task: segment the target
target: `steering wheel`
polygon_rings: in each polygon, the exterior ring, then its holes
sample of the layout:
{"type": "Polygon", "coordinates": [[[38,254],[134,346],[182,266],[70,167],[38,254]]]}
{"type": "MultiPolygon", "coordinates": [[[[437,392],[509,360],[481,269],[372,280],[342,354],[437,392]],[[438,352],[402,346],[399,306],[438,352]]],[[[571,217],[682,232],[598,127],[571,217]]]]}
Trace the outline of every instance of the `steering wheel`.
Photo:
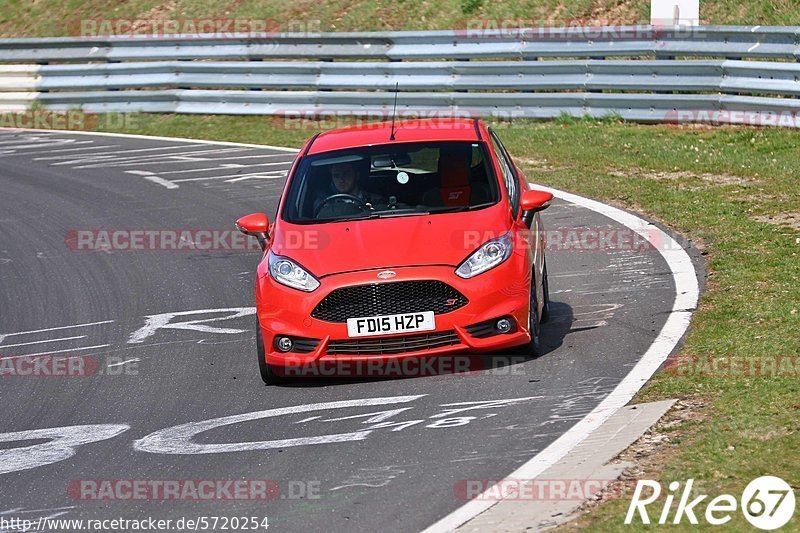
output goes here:
{"type": "Polygon", "coordinates": [[[318,216],[324,206],[329,203],[335,201],[342,201],[345,203],[356,205],[363,211],[368,210],[366,203],[360,198],[354,195],[343,193],[340,193],[331,195],[324,199],[316,209],[314,215],[315,219],[318,216]]]}

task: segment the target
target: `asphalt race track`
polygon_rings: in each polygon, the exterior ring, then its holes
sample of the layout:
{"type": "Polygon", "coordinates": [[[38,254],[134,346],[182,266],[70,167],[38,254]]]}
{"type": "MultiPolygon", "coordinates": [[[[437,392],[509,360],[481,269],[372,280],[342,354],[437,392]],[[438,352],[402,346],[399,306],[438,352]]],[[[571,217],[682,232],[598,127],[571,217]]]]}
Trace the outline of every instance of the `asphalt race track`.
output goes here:
{"type": "MultiPolygon", "coordinates": [[[[538,453],[599,404],[647,350],[671,312],[676,292],[668,266],[656,249],[548,250],[553,319],[543,327],[544,356],[499,369],[392,380],[318,380],[264,388],[256,370],[252,277],[260,253],[240,250],[81,250],[78,240],[85,232],[101,230],[232,230],[235,218],[261,210],[273,218],[292,151],[156,139],[0,130],[0,355],[7,358],[32,354],[81,356],[97,366],[89,377],[0,377],[0,512],[69,518],[172,518],[208,516],[266,517],[275,531],[410,531],[424,529],[465,503],[457,488],[467,480],[501,479],[538,453]],[[278,489],[272,500],[91,500],[74,491],[81,480],[271,480],[278,489]],[[46,446],[54,435],[97,434],[70,452],[46,446]],[[185,424],[253,413],[219,423],[167,431],[185,424]],[[209,429],[188,443],[185,432],[209,429]],[[92,430],[53,429],[97,424],[92,430]]],[[[612,231],[623,226],[587,209],[558,200],[543,216],[546,227],[612,231]]]]}

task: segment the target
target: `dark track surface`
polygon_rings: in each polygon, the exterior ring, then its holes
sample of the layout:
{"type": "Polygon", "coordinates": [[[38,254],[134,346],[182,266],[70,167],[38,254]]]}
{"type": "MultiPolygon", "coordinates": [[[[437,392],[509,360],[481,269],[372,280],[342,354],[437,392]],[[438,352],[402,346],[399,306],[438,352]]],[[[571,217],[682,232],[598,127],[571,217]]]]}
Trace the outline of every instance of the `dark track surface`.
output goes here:
{"type": "MultiPolygon", "coordinates": [[[[73,457],[48,465],[0,475],[0,513],[14,509],[34,517],[63,514],[62,518],[171,518],[207,516],[269,516],[272,531],[410,531],[422,529],[464,503],[453,494],[457,480],[500,479],[541,450],[598,404],[646,351],[670,312],[675,292],[668,266],[656,251],[548,251],[553,320],[543,328],[545,355],[501,371],[377,381],[320,381],[266,389],[256,374],[253,315],[208,324],[231,332],[161,329],[137,344],[128,342],[150,314],[252,306],[252,277],[259,253],[235,251],[72,251],[65,240],[74,229],[230,229],[237,216],[262,210],[273,218],[283,181],[280,176],[250,174],[284,170],[293,153],[156,140],[0,130],[0,356],[55,352],[96,357],[101,372],[88,378],[0,378],[0,433],[89,424],[125,424],[131,428],[111,439],[79,446],[73,457]],[[237,443],[355,432],[375,424],[364,417],[333,421],[328,419],[405,408],[388,422],[421,420],[416,424],[375,429],[356,441],[198,455],[153,454],[134,449],[134,442],[158,430],[213,418],[312,403],[422,395],[394,406],[352,407],[291,414],[214,429],[194,440],[204,443],[237,443]],[[67,495],[69,481],[89,479],[181,480],[275,479],[283,496],[271,501],[83,501],[67,495]],[[532,398],[449,415],[475,418],[457,427],[431,427],[449,403],[532,398]],[[287,497],[291,482],[315,482],[319,498],[299,500],[287,497]],[[170,183],[148,180],[141,172],[151,172],[170,183]],[[87,159],[90,154],[109,153],[105,159],[87,159]],[[218,178],[177,182],[173,180],[214,176],[218,178]],[[64,326],[69,328],[30,333],[23,332],[64,326]]],[[[583,208],[559,201],[542,216],[547,227],[614,228],[619,224],[583,208]]],[[[0,468],[4,450],[39,442],[0,443],[0,468]]],[[[174,321],[225,315],[213,313],[174,321]]]]}

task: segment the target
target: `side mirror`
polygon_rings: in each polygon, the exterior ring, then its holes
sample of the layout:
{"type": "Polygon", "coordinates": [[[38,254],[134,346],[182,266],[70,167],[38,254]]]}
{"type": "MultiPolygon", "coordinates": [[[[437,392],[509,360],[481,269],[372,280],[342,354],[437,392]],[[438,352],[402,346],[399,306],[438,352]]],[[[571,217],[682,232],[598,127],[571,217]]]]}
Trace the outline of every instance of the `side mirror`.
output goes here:
{"type": "Polygon", "coordinates": [[[255,213],[239,218],[236,222],[236,226],[239,231],[246,235],[256,237],[262,249],[265,250],[267,245],[268,239],[267,235],[269,222],[268,221],[268,217],[262,213],[255,213]]]}
{"type": "Polygon", "coordinates": [[[533,224],[534,214],[543,210],[550,206],[553,196],[551,193],[542,191],[532,190],[528,189],[522,193],[520,202],[523,221],[529,229],[533,224]]]}
{"type": "Polygon", "coordinates": [[[536,212],[541,211],[549,207],[553,198],[552,194],[548,192],[533,190],[527,190],[522,193],[521,200],[521,207],[522,211],[531,211],[536,212]]]}

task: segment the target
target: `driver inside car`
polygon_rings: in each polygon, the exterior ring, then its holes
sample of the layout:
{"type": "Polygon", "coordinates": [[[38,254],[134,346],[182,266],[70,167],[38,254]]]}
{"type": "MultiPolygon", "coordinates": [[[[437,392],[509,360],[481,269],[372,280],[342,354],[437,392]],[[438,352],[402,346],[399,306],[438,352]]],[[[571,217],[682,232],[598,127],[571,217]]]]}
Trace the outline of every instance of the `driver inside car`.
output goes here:
{"type": "Polygon", "coordinates": [[[356,215],[383,205],[384,201],[381,196],[362,189],[360,185],[360,176],[357,168],[352,162],[333,164],[330,168],[332,191],[328,196],[319,198],[315,206],[316,218],[335,218],[352,215],[356,215]]]}

